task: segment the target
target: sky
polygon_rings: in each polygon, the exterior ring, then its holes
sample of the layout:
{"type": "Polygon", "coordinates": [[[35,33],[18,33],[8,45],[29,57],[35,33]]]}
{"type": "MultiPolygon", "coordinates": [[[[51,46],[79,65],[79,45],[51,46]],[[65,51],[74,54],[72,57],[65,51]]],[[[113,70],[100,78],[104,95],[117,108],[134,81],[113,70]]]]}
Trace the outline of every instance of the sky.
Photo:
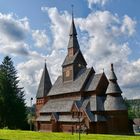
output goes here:
{"type": "Polygon", "coordinates": [[[9,55],[12,59],[17,70],[20,81],[20,86],[25,88],[25,97],[27,105],[30,105],[30,98],[33,97],[35,103],[35,98],[37,89],[44,66],[45,60],[46,59],[47,66],[51,79],[52,83],[54,83],[56,79],[62,72],[61,66],[67,53],[67,48],[69,37],[69,33],[71,22],[71,6],[73,3],[74,19],[77,30],[80,47],[89,67],[93,67],[97,73],[102,73],[104,68],[104,73],[108,76],[110,69],[110,63],[114,64],[115,72],[118,78],[118,82],[123,92],[123,97],[134,99],[140,98],[140,13],[139,15],[140,4],[140,0],[19,0],[0,0],[0,64],[5,56],[9,55]]]}

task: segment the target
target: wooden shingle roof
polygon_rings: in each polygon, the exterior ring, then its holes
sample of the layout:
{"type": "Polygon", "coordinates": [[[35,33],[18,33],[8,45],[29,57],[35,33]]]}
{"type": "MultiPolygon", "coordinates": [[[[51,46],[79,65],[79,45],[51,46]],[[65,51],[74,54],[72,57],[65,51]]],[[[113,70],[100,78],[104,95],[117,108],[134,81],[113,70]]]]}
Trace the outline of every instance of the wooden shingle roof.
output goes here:
{"type": "Polygon", "coordinates": [[[127,108],[124,101],[122,96],[121,95],[119,96],[115,96],[107,95],[107,97],[105,101],[104,106],[105,111],[112,111],[123,110],[127,110],[127,108]]]}
{"type": "Polygon", "coordinates": [[[74,102],[73,100],[65,99],[53,99],[55,100],[50,100],[44,105],[40,111],[40,113],[44,113],[59,112],[70,112],[72,108],[72,106],[74,102]]]}
{"type": "Polygon", "coordinates": [[[109,80],[109,84],[107,89],[106,94],[121,94],[122,92],[117,82],[117,78],[114,72],[113,64],[111,64],[111,68],[109,80]]]}
{"type": "Polygon", "coordinates": [[[85,90],[86,91],[95,91],[103,74],[103,73],[99,74],[95,74],[91,75],[89,80],[86,85],[85,90]]]}
{"type": "Polygon", "coordinates": [[[44,68],[42,75],[39,86],[37,92],[36,98],[39,98],[46,97],[52,86],[52,85],[48,71],[46,66],[46,62],[44,68]]]}
{"type": "MultiPolygon", "coordinates": [[[[59,115],[59,120],[57,121],[62,122],[79,122],[79,118],[77,117],[73,118],[75,117],[72,117],[72,115],[59,115]]],[[[80,123],[83,119],[84,118],[80,118],[80,123]]]]}
{"type": "Polygon", "coordinates": [[[63,67],[68,65],[72,64],[77,61],[78,58],[81,58],[84,64],[87,65],[87,64],[83,56],[83,55],[79,49],[75,54],[74,56],[70,57],[67,55],[62,65],[63,67]]]}
{"type": "Polygon", "coordinates": [[[77,75],[77,76],[74,81],[64,82],[63,81],[62,76],[59,76],[58,78],[52,87],[49,93],[48,92],[48,96],[58,95],[62,94],[66,94],[70,93],[77,92],[81,91],[84,85],[85,85],[85,81],[86,81],[89,75],[92,70],[92,68],[87,68],[89,69],[81,69],[81,70],[77,75]]]}
{"type": "Polygon", "coordinates": [[[109,81],[109,84],[107,89],[106,94],[111,94],[116,93],[114,94],[118,93],[121,94],[122,92],[117,82],[115,83],[111,81],[109,81]]]}
{"type": "Polygon", "coordinates": [[[38,117],[37,117],[36,121],[43,121],[41,122],[46,121],[50,121],[51,119],[51,115],[42,115],[38,117]]]}
{"type": "Polygon", "coordinates": [[[72,19],[72,21],[69,35],[70,35],[68,46],[68,48],[76,48],[74,49],[79,50],[79,44],[77,38],[77,34],[75,26],[74,19],[72,19]]]}

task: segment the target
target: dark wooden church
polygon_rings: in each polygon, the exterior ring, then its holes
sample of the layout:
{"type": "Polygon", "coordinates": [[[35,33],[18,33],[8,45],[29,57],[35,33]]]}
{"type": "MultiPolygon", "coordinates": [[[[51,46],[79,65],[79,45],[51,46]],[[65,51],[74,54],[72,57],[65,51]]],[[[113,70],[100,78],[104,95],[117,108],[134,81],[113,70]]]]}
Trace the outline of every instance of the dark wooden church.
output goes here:
{"type": "Polygon", "coordinates": [[[62,75],[58,76],[58,77],[54,84],[52,85],[49,74],[45,63],[44,69],[38,89],[36,97],[36,127],[38,131],[66,132],[79,132],[77,131],[92,133],[103,133],[124,134],[128,133],[128,115],[127,108],[122,97],[122,92],[117,82],[117,78],[114,71],[113,64],[111,64],[111,68],[110,72],[109,81],[104,72],[102,73],[96,74],[93,67],[89,68],[86,67],[87,64],[80,49],[77,38],[77,34],[73,18],[72,21],[69,37],[68,48],[68,52],[64,61],[62,65],[62,75]]]}

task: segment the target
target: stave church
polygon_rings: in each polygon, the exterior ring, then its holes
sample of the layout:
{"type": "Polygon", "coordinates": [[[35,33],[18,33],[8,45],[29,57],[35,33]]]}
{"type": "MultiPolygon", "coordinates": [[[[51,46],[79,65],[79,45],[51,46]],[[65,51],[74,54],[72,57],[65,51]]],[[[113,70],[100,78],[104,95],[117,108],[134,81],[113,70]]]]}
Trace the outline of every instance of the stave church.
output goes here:
{"type": "Polygon", "coordinates": [[[108,79],[104,73],[96,73],[93,67],[87,69],[87,63],[80,49],[77,37],[77,32],[75,26],[74,19],[72,16],[72,21],[69,36],[69,40],[67,48],[67,54],[62,65],[62,75],[58,76],[57,80],[52,85],[48,70],[47,69],[46,62],[44,68],[38,89],[36,97],[36,128],[38,131],[55,132],[74,132],[93,133],[116,134],[128,134],[128,111],[122,96],[122,92],[117,82],[117,78],[115,74],[113,64],[111,64],[110,68],[110,74],[108,79]]]}

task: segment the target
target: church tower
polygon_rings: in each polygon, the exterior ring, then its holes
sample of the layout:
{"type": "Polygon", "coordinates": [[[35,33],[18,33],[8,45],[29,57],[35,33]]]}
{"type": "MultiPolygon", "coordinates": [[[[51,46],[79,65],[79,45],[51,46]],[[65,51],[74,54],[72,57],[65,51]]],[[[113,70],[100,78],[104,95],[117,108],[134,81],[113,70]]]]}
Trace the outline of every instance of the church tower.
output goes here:
{"type": "Polygon", "coordinates": [[[40,82],[37,93],[36,98],[36,117],[40,116],[39,115],[39,111],[42,107],[47,101],[48,99],[47,100],[47,95],[52,86],[52,85],[49,74],[47,68],[46,63],[45,61],[45,65],[44,68],[40,82]]]}
{"type": "Polygon", "coordinates": [[[81,69],[85,69],[87,64],[81,52],[77,38],[77,32],[75,26],[73,15],[72,16],[72,21],[69,35],[70,37],[69,36],[68,49],[67,47],[68,52],[66,57],[62,65],[62,70],[63,82],[73,81],[76,77],[78,73],[81,69]]]}
{"type": "Polygon", "coordinates": [[[113,64],[111,64],[111,70],[109,78],[109,84],[106,92],[107,96],[105,103],[105,110],[111,111],[120,110],[127,110],[127,109],[122,96],[121,97],[122,92],[117,82],[117,78],[114,71],[113,64]]]}
{"type": "Polygon", "coordinates": [[[114,71],[113,64],[111,64],[111,69],[109,79],[109,84],[106,92],[107,96],[104,104],[104,108],[106,112],[109,116],[108,117],[108,133],[114,133],[119,134],[124,133],[124,134],[128,133],[128,115],[127,108],[124,101],[122,96],[122,92],[117,82],[117,78],[114,71]]]}

